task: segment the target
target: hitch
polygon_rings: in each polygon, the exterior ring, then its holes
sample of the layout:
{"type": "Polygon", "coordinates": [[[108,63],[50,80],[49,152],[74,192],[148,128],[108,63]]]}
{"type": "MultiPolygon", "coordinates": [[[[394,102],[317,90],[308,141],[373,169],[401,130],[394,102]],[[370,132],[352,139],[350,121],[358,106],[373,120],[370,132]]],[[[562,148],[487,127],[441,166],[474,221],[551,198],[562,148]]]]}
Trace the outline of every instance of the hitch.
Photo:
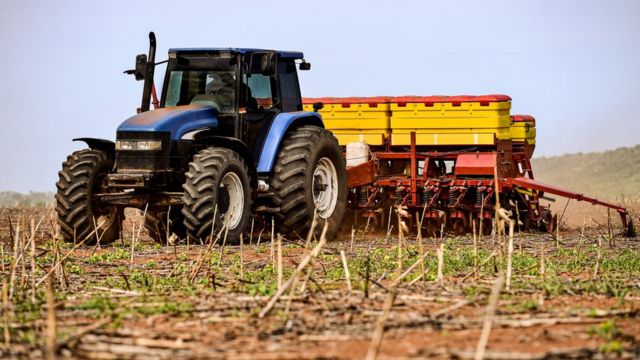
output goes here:
{"type": "Polygon", "coordinates": [[[634,237],[637,235],[631,218],[626,208],[622,207],[618,205],[603,201],[554,186],[543,183],[539,181],[523,177],[516,178],[502,179],[502,186],[515,186],[546,193],[550,193],[570,199],[574,199],[578,201],[582,201],[612,209],[617,211],[620,216],[625,232],[625,237],[634,237]]]}

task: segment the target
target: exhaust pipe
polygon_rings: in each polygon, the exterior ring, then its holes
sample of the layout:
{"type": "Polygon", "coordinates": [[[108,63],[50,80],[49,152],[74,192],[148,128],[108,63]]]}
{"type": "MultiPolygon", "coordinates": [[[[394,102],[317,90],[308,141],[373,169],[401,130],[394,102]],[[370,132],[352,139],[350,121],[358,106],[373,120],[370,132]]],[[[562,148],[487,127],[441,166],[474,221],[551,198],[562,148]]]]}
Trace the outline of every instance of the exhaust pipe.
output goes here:
{"type": "Polygon", "coordinates": [[[150,32],[149,35],[149,52],[145,68],[145,72],[143,90],[142,101],[140,109],[141,112],[145,112],[149,110],[152,92],[152,89],[154,85],[155,56],[156,48],[156,38],[154,32],[150,32]]]}

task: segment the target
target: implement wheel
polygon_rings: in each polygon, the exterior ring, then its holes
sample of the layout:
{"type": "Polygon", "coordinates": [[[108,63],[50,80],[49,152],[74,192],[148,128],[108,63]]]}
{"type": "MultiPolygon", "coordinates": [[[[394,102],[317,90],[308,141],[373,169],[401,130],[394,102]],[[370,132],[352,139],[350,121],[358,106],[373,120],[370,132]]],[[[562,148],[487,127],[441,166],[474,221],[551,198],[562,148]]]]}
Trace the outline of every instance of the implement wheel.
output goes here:
{"type": "Polygon", "coordinates": [[[423,236],[438,237],[441,227],[441,222],[437,219],[432,218],[428,218],[423,220],[422,224],[423,230],[423,236]]]}
{"type": "Polygon", "coordinates": [[[451,218],[450,221],[450,230],[452,234],[456,236],[460,236],[466,233],[467,231],[467,223],[465,218],[451,218]]]}
{"type": "MultiPolygon", "coordinates": [[[[232,244],[239,243],[240,236],[247,227],[251,213],[251,190],[247,166],[237,152],[226,148],[210,147],[195,155],[186,174],[186,181],[184,185],[183,205],[184,224],[187,234],[192,239],[207,242],[212,235],[213,228],[213,242],[218,232],[227,226],[227,243],[232,244]],[[215,224],[213,224],[214,212],[215,214],[215,224]]],[[[222,232],[219,244],[223,243],[224,232],[222,232]]]]}
{"type": "Polygon", "coordinates": [[[306,237],[315,212],[318,217],[315,233],[320,234],[324,226],[328,222],[327,238],[331,239],[335,237],[345,212],[347,196],[347,183],[345,162],[340,148],[336,139],[330,131],[314,126],[303,126],[289,132],[282,142],[274,167],[274,174],[271,180],[271,187],[274,193],[273,197],[274,205],[281,210],[275,214],[276,222],[281,233],[293,236],[306,237]]]}
{"type": "Polygon", "coordinates": [[[71,154],[63,164],[62,169],[59,173],[59,179],[57,183],[56,203],[57,221],[60,227],[60,234],[65,242],[84,242],[88,244],[94,244],[99,240],[101,244],[111,243],[119,237],[121,230],[121,224],[123,217],[123,209],[114,206],[108,207],[102,206],[94,195],[106,191],[106,176],[113,166],[113,161],[106,152],[88,149],[84,149],[71,154]]]}
{"type": "Polygon", "coordinates": [[[558,221],[557,215],[554,215],[549,209],[543,209],[542,212],[542,218],[539,222],[538,226],[538,230],[541,232],[553,233],[555,231],[558,221]]]}

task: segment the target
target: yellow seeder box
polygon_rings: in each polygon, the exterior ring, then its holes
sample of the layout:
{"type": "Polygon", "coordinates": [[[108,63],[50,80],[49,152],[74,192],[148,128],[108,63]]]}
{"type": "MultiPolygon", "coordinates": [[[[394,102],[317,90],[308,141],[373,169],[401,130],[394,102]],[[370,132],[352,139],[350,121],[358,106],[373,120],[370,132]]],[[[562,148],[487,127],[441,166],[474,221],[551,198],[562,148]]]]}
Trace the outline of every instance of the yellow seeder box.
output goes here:
{"type": "Polygon", "coordinates": [[[534,145],[536,138],[535,117],[528,115],[512,115],[511,135],[513,141],[522,143],[526,141],[529,144],[534,145]]]}
{"type": "Polygon", "coordinates": [[[506,140],[511,139],[511,118],[510,114],[511,102],[509,97],[502,95],[484,95],[486,96],[418,97],[402,97],[393,99],[391,105],[391,119],[390,123],[392,132],[391,145],[410,145],[410,132],[416,132],[416,145],[494,145],[499,140],[506,140]]]}
{"type": "Polygon", "coordinates": [[[327,129],[333,132],[341,146],[345,146],[349,143],[354,142],[362,142],[372,145],[382,145],[385,139],[390,133],[390,104],[387,97],[348,97],[346,98],[322,98],[306,99],[302,108],[306,111],[312,111],[314,102],[322,102],[324,106],[319,112],[327,129]]]}
{"type": "Polygon", "coordinates": [[[416,132],[416,144],[420,146],[432,146],[455,145],[467,146],[482,145],[496,145],[498,140],[525,139],[531,144],[535,144],[535,120],[527,116],[514,120],[510,114],[511,106],[511,98],[504,95],[483,95],[481,96],[443,96],[363,97],[329,98],[305,98],[303,102],[305,111],[312,111],[314,102],[322,102],[324,107],[319,111],[327,128],[333,132],[342,146],[352,142],[364,142],[370,145],[382,145],[389,139],[391,145],[405,146],[411,143],[411,132],[416,132]]]}

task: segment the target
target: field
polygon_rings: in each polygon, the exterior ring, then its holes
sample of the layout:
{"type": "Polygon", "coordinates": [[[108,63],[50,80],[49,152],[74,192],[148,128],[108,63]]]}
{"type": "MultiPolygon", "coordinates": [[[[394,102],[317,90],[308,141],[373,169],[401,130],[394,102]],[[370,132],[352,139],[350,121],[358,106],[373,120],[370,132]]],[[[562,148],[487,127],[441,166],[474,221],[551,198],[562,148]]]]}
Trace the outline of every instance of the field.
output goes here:
{"type": "MultiPolygon", "coordinates": [[[[327,243],[314,238],[305,248],[305,239],[272,240],[268,230],[257,229],[244,247],[191,244],[164,246],[153,244],[139,229],[140,214],[128,214],[123,240],[109,246],[75,246],[56,242],[53,211],[45,207],[26,208],[0,208],[0,239],[2,247],[3,308],[1,358],[40,358],[55,351],[61,357],[99,358],[242,358],[251,359],[294,358],[362,358],[375,355],[379,358],[474,358],[482,338],[487,339],[485,358],[525,358],[530,359],[596,357],[640,357],[640,246],[637,240],[615,236],[619,229],[602,226],[589,218],[585,229],[565,227],[558,235],[517,233],[513,239],[512,276],[508,277],[509,237],[486,237],[478,239],[476,252],[472,236],[417,239],[413,234],[400,243],[396,234],[358,234],[327,243]],[[308,260],[310,265],[293,277],[296,267],[308,260]]],[[[578,207],[570,206],[564,217],[583,219],[578,207]]]]}

